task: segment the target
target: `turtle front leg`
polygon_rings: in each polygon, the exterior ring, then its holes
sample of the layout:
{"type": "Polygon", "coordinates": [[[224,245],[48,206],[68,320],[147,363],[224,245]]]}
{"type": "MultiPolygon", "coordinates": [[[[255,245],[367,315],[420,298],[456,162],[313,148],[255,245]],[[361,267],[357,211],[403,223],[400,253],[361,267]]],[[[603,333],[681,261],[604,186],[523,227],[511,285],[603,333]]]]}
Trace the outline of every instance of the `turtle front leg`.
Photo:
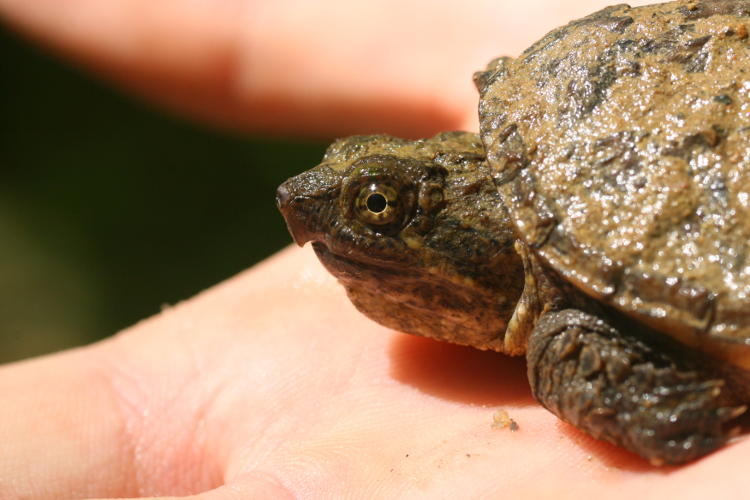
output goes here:
{"type": "Polygon", "coordinates": [[[745,406],[737,406],[724,380],[710,375],[704,370],[680,361],[681,357],[668,355],[627,332],[620,332],[602,320],[578,310],[569,309],[543,314],[530,337],[527,354],[529,379],[534,396],[543,405],[562,419],[595,437],[626,448],[646,458],[653,464],[679,464],[701,457],[725,443],[736,432],[725,424],[745,411],[745,406]]]}

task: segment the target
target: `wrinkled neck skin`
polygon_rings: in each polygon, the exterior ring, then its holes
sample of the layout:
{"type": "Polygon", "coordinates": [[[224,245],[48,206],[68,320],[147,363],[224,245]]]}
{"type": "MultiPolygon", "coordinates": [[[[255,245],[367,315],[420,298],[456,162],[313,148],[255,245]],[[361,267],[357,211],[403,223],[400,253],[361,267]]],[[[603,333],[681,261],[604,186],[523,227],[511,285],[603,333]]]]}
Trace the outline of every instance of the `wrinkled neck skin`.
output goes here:
{"type": "Polygon", "coordinates": [[[301,245],[309,241],[323,264],[342,283],[354,305],[368,317],[390,328],[460,344],[506,352],[504,338],[524,286],[523,262],[515,248],[516,236],[488,170],[482,145],[475,133],[451,132],[420,141],[410,141],[384,136],[360,136],[339,140],[330,147],[320,165],[283,183],[277,193],[277,201],[295,241],[301,245]]]}

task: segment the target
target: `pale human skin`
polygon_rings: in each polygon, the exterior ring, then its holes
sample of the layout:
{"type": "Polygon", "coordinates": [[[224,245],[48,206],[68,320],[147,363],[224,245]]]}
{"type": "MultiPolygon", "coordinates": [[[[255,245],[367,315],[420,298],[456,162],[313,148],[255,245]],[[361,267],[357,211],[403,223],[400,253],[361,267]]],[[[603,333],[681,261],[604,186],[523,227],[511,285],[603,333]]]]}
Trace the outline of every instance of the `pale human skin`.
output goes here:
{"type": "MultiPolygon", "coordinates": [[[[309,248],[289,248],[220,285],[97,344],[0,368],[0,444],[0,498],[91,498],[171,495],[213,500],[259,498],[489,498],[694,497],[709,492],[718,499],[743,491],[750,446],[744,437],[705,458],[677,469],[655,468],[627,452],[595,441],[560,421],[531,400],[522,360],[407,336],[376,325],[355,311],[334,279],[323,270],[309,248]],[[517,431],[491,428],[494,413],[503,407],[521,428],[517,431]]],[[[565,3],[552,1],[449,3],[420,0],[401,6],[414,14],[391,19],[400,2],[299,2],[102,0],[0,0],[0,14],[8,23],[110,79],[175,110],[222,125],[258,132],[326,136],[378,130],[418,137],[441,129],[474,128],[476,99],[469,75],[502,48],[514,55],[552,27],[605,5],[593,0],[565,3]],[[433,35],[450,28],[457,38],[433,35]],[[291,78],[290,71],[305,73],[307,79],[291,78]]]]}

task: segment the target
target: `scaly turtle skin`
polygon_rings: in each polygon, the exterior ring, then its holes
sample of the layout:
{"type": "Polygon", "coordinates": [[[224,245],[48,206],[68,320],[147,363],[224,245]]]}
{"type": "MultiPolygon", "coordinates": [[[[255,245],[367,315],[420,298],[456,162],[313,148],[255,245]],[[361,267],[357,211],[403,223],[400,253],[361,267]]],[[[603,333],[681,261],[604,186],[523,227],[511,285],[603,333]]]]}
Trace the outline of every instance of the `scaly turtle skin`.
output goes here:
{"type": "Polygon", "coordinates": [[[283,183],[276,199],[297,244],[311,241],[320,259],[345,287],[352,302],[370,318],[398,330],[513,355],[526,354],[532,393],[546,408],[589,434],[632,450],[656,464],[688,462],[715,449],[737,432],[729,423],[746,409],[741,404],[750,400],[750,263],[745,262],[750,243],[750,49],[746,25],[750,20],[750,1],[719,0],[699,2],[682,1],[643,7],[613,6],[553,31],[516,59],[499,58],[474,77],[480,92],[481,136],[455,131],[413,142],[386,136],[351,137],[333,143],[319,166],[283,183]]]}

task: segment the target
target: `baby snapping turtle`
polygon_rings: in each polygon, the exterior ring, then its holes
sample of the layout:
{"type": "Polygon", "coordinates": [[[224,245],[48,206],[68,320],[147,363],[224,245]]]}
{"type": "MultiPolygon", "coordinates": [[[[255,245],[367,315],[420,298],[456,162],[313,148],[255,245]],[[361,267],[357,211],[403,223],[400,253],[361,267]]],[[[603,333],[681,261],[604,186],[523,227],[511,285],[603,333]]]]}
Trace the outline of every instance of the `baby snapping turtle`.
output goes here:
{"type": "Polygon", "coordinates": [[[682,464],[718,448],[738,431],[731,421],[744,412],[750,393],[750,44],[746,25],[750,20],[750,0],[677,1],[638,8],[616,5],[554,30],[515,59],[499,58],[474,76],[480,95],[481,135],[453,131],[415,142],[381,135],[346,138],[331,145],[320,165],[283,183],[276,200],[298,245],[310,241],[323,264],[344,285],[353,304],[374,320],[401,331],[515,355],[526,354],[532,394],[550,411],[593,436],[627,448],[658,464],[682,464]]]}

